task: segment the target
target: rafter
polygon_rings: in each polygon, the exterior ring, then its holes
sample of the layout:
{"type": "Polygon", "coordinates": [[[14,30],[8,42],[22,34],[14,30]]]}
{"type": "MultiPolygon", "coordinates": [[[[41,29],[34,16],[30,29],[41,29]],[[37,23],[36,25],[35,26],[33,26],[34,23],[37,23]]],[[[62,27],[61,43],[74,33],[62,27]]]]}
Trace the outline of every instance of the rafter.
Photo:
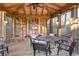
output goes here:
{"type": "Polygon", "coordinates": [[[59,11],[58,10],[45,4],[44,5],[45,7],[51,9],[55,11],[59,11]]]}
{"type": "MultiPolygon", "coordinates": [[[[66,11],[72,7],[72,5],[75,5],[73,4],[68,4],[68,3],[61,8],[56,4],[52,4],[51,6],[47,4],[41,4],[36,7],[38,7],[42,8],[41,11],[40,16],[39,15],[37,11],[38,11],[38,8],[36,8],[36,13],[35,11],[36,16],[33,17],[39,17],[43,16],[44,14],[44,9],[48,11],[47,12],[46,16],[49,16],[51,13],[53,16],[58,14],[59,13],[64,13],[62,12],[66,11]],[[57,8],[52,7],[52,5],[59,7],[56,9],[57,8]],[[59,8],[59,9],[58,10],[58,8],[59,8]],[[52,13],[52,11],[53,11],[53,12],[52,13]],[[54,11],[55,11],[55,12],[54,13],[54,11]],[[37,15],[38,15],[39,16],[37,16],[37,15]]],[[[28,14],[26,12],[26,8],[25,10],[26,4],[24,7],[24,3],[22,4],[21,4],[17,6],[16,7],[14,11],[13,9],[13,11],[6,7],[4,6],[7,4],[3,5],[5,4],[0,4],[0,10],[5,11],[10,15],[17,17],[25,18],[28,17],[33,16],[32,13],[33,12],[31,6],[29,6],[29,10],[30,14],[29,15],[25,15],[28,14]],[[23,9],[24,13],[23,14],[18,12],[18,10],[20,10],[23,9]]]]}
{"type": "Polygon", "coordinates": [[[27,5],[23,4],[23,9],[25,16],[26,14],[26,6],[27,5]]]}
{"type": "Polygon", "coordinates": [[[17,10],[18,10],[24,6],[24,4],[21,4],[21,6],[20,4],[18,8],[17,6],[17,10]]]}
{"type": "Polygon", "coordinates": [[[12,8],[17,6],[16,5],[12,5],[7,7],[8,9],[12,8]]]}
{"type": "Polygon", "coordinates": [[[30,11],[30,15],[32,15],[32,9],[30,5],[29,9],[30,11]]]}
{"type": "Polygon", "coordinates": [[[61,9],[57,11],[54,13],[53,12],[53,16],[57,16],[56,15],[64,12],[68,10],[71,10],[71,7],[75,4],[68,4],[66,5],[61,9]]]}
{"type": "Polygon", "coordinates": [[[44,7],[43,7],[41,12],[41,16],[42,16],[44,11],[44,7]]]}
{"type": "Polygon", "coordinates": [[[37,6],[36,8],[36,16],[37,14],[37,6]]]}
{"type": "Polygon", "coordinates": [[[48,11],[49,11],[49,9],[43,5],[42,7],[41,5],[37,7],[44,8],[48,11]]]}

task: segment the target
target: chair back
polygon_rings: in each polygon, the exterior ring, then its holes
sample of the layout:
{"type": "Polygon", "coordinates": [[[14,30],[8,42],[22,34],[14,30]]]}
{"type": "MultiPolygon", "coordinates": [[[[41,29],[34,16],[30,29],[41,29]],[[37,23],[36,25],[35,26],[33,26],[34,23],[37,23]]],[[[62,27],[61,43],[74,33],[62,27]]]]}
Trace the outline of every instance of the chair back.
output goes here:
{"type": "Polygon", "coordinates": [[[73,41],[70,46],[69,49],[69,51],[73,50],[76,43],[76,42],[73,41]]]}
{"type": "Polygon", "coordinates": [[[33,48],[34,50],[47,51],[48,49],[48,42],[36,40],[35,40],[31,43],[33,44],[33,48]]]}

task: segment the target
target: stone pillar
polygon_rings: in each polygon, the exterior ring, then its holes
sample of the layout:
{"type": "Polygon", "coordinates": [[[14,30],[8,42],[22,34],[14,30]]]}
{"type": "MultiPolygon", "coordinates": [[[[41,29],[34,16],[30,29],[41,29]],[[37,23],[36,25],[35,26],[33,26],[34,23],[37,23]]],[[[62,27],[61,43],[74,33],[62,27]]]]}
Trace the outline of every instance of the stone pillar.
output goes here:
{"type": "Polygon", "coordinates": [[[13,21],[13,37],[15,37],[16,33],[16,20],[13,16],[12,23],[13,21]]]}
{"type": "Polygon", "coordinates": [[[58,19],[57,23],[58,21],[57,30],[57,36],[61,36],[61,14],[58,14],[58,19]]]}

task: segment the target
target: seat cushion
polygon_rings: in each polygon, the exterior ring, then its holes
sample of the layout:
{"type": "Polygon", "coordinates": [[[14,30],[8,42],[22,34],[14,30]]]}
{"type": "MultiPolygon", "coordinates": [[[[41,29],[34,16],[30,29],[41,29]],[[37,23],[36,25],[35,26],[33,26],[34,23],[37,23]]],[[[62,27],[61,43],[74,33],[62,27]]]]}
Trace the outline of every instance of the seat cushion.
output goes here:
{"type": "Polygon", "coordinates": [[[46,41],[38,40],[33,40],[34,43],[37,43],[45,45],[48,43],[46,41]]]}

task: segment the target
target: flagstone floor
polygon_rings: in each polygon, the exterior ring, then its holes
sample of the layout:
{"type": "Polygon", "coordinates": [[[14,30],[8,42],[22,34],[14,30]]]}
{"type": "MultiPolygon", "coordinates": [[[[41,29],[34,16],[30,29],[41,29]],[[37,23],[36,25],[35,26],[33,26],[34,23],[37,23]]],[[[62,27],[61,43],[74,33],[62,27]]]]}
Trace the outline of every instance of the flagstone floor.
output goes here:
{"type": "MultiPolygon", "coordinates": [[[[25,41],[17,43],[11,43],[9,46],[9,56],[33,56],[33,50],[31,45],[30,44],[29,40],[25,40],[25,41]]],[[[51,57],[52,56],[57,56],[57,47],[55,46],[51,49],[52,51],[51,57]]],[[[69,55],[68,52],[61,50],[59,54],[59,56],[68,56],[69,55]]],[[[45,56],[45,53],[44,52],[40,53],[42,52],[38,53],[37,51],[36,56],[45,56]]],[[[79,54],[75,53],[73,53],[73,56],[78,56],[79,54]]]]}

